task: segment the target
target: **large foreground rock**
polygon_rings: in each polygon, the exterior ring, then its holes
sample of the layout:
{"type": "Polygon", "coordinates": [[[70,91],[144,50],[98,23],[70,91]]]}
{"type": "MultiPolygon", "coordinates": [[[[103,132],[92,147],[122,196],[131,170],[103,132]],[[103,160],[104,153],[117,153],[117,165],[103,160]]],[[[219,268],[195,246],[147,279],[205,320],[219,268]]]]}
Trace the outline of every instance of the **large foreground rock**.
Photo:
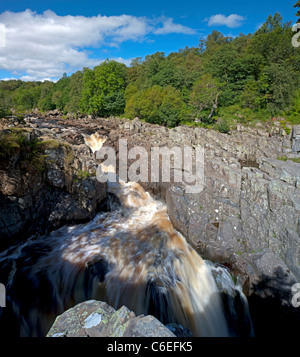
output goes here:
{"type": "Polygon", "coordinates": [[[49,331],[46,337],[175,337],[175,335],[159,321],[152,316],[137,316],[131,311],[124,306],[117,310],[117,311],[104,302],[94,300],[90,300],[79,304],[72,308],[66,311],[61,315],[57,317],[53,325],[49,331]]]}

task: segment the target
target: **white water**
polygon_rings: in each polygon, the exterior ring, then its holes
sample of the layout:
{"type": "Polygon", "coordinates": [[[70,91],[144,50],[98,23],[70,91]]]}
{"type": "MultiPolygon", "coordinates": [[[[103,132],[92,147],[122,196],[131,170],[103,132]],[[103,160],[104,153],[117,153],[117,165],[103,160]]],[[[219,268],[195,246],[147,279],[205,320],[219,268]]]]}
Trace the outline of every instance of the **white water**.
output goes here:
{"type": "MultiPolygon", "coordinates": [[[[109,192],[117,197],[121,204],[118,210],[99,214],[88,223],[74,226],[65,226],[53,232],[48,236],[33,240],[0,254],[0,279],[6,279],[8,300],[13,314],[18,319],[20,336],[37,336],[46,334],[56,316],[77,303],[89,299],[104,300],[116,309],[124,305],[138,314],[153,314],[164,323],[177,323],[191,330],[194,336],[228,336],[229,332],[223,311],[223,307],[215,281],[209,266],[189,245],[183,236],[174,229],[167,214],[166,206],[155,200],[137,183],[121,183],[108,184],[109,192]]],[[[100,144],[96,147],[102,146],[103,139],[100,144]]]]}

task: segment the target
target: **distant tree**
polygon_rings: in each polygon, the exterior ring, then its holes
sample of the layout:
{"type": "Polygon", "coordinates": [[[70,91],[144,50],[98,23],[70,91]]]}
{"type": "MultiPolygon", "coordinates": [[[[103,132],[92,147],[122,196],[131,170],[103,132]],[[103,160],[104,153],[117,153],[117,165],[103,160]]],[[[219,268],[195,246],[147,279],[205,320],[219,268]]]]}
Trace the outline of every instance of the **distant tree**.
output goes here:
{"type": "Polygon", "coordinates": [[[241,95],[241,103],[243,107],[248,108],[254,110],[259,109],[261,102],[261,100],[259,88],[259,82],[254,80],[251,80],[247,82],[241,95]]]}
{"type": "Polygon", "coordinates": [[[164,62],[166,58],[164,52],[157,52],[152,55],[148,55],[145,57],[145,61],[143,63],[144,70],[146,75],[148,78],[152,78],[154,76],[159,72],[159,68],[162,62],[164,62]]]}
{"type": "Polygon", "coordinates": [[[300,21],[300,0],[298,0],[296,4],[295,3],[294,8],[298,8],[298,10],[296,14],[297,17],[298,15],[299,19],[297,20],[298,24],[300,21]]]}
{"type": "Polygon", "coordinates": [[[37,106],[41,111],[45,111],[52,110],[56,108],[56,106],[52,99],[52,98],[54,91],[54,83],[49,81],[44,81],[40,86],[40,97],[38,101],[37,106]]]}
{"type": "Polygon", "coordinates": [[[273,114],[274,114],[287,110],[294,97],[294,93],[296,88],[296,79],[293,75],[293,71],[289,68],[280,64],[273,63],[265,68],[261,76],[260,83],[260,90],[262,99],[266,105],[266,108],[273,114]]]}
{"type": "Polygon", "coordinates": [[[135,93],[127,100],[125,110],[125,115],[130,118],[138,117],[152,123],[173,127],[179,124],[183,117],[185,110],[185,104],[181,92],[172,86],[168,86],[164,88],[155,84],[154,86],[135,93]]]}
{"type": "Polygon", "coordinates": [[[107,60],[93,69],[85,69],[83,77],[83,86],[81,98],[79,106],[82,112],[94,115],[104,116],[117,115],[123,112],[125,106],[124,93],[126,85],[127,70],[125,65],[112,60],[107,60]]]}
{"type": "Polygon", "coordinates": [[[68,98],[68,100],[65,105],[64,108],[65,111],[71,113],[75,114],[79,112],[80,111],[79,104],[81,100],[82,95],[83,83],[83,72],[81,71],[77,71],[71,75],[69,83],[68,98]]]}
{"type": "Polygon", "coordinates": [[[289,65],[294,62],[295,63],[298,61],[292,58],[298,55],[296,52],[294,47],[290,45],[292,35],[291,24],[289,23],[284,23],[282,17],[278,12],[273,16],[269,15],[266,21],[252,37],[249,43],[248,51],[254,54],[259,54],[263,57],[264,61],[264,65],[268,65],[271,63],[285,63],[289,65]]]}
{"type": "Polygon", "coordinates": [[[199,43],[201,47],[205,46],[205,51],[206,53],[210,53],[217,49],[218,47],[222,46],[227,43],[231,41],[232,39],[231,37],[227,37],[225,36],[221,33],[219,31],[213,30],[211,34],[207,36],[207,38],[204,45],[203,46],[203,42],[200,41],[199,43]]]}
{"type": "Polygon", "coordinates": [[[70,93],[70,77],[68,77],[65,72],[61,78],[56,84],[55,82],[54,91],[52,95],[52,101],[55,105],[57,109],[63,112],[67,112],[66,107],[67,104],[70,100],[69,91],[70,93]]]}
{"type": "Polygon", "coordinates": [[[218,99],[218,96],[220,93],[221,84],[209,74],[205,74],[200,80],[196,81],[193,87],[190,97],[190,105],[195,109],[195,115],[200,115],[203,110],[207,110],[212,109],[214,105],[218,99]]]}
{"type": "Polygon", "coordinates": [[[269,33],[274,31],[274,30],[283,28],[283,18],[281,14],[277,12],[272,16],[271,13],[261,27],[257,30],[256,34],[265,33],[269,33]]]}
{"type": "Polygon", "coordinates": [[[159,114],[159,109],[162,103],[163,97],[163,90],[159,85],[155,85],[142,91],[135,97],[134,106],[136,109],[136,115],[142,119],[145,119],[151,123],[160,123],[159,114]]]}
{"type": "Polygon", "coordinates": [[[39,99],[40,99],[41,88],[40,87],[40,83],[28,82],[24,82],[21,87],[18,88],[15,93],[14,98],[14,108],[20,110],[30,110],[36,108],[37,108],[39,99]]]}
{"type": "Polygon", "coordinates": [[[142,64],[142,58],[140,57],[139,57],[132,59],[132,60],[128,69],[127,68],[128,83],[131,83],[137,80],[141,74],[142,64]]]}
{"type": "Polygon", "coordinates": [[[182,97],[180,91],[171,86],[167,86],[163,91],[162,95],[163,99],[161,105],[159,109],[159,124],[165,125],[169,127],[174,127],[178,125],[183,118],[185,111],[185,104],[182,97]]]}

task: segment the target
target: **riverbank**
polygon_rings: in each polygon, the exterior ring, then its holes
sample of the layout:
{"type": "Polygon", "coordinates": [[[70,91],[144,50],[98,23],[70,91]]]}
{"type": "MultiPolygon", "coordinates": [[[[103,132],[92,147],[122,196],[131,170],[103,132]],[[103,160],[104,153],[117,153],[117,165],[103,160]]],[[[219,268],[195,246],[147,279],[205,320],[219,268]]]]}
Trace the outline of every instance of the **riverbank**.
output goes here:
{"type": "Polygon", "coordinates": [[[249,302],[256,335],[293,334],[293,327],[299,322],[299,311],[291,305],[292,293],[291,288],[300,278],[300,240],[299,236],[300,198],[300,178],[297,128],[292,129],[288,134],[276,120],[271,127],[239,127],[228,135],[202,128],[181,127],[170,129],[142,122],[137,119],[132,121],[121,119],[83,118],[78,120],[49,116],[45,119],[26,117],[25,123],[14,127],[25,128],[30,132],[29,142],[33,137],[48,142],[54,141],[61,142],[58,146],[46,149],[46,169],[40,174],[25,175],[13,164],[2,167],[1,175],[2,209],[1,217],[5,217],[1,232],[7,227],[8,219],[12,220],[9,226],[15,233],[8,231],[6,238],[24,239],[26,234],[30,235],[38,225],[30,223],[39,221],[41,217],[55,218],[56,224],[49,227],[49,231],[66,223],[73,223],[91,219],[96,213],[106,205],[104,188],[101,202],[94,203],[97,181],[95,175],[97,163],[88,146],[84,145],[84,136],[97,132],[108,139],[103,146],[112,147],[118,153],[119,138],[127,139],[128,149],[137,146],[144,147],[149,154],[153,146],[204,147],[205,179],[205,190],[196,194],[187,194],[181,184],[160,182],[156,183],[143,183],[143,187],[156,197],[166,202],[168,215],[175,228],[184,235],[187,240],[202,258],[226,265],[234,277],[239,279],[249,302]],[[38,200],[38,196],[48,204],[31,209],[38,200]],[[51,183],[50,188],[36,189],[43,186],[44,182],[51,183]],[[82,214],[82,207],[89,208],[82,214]],[[48,210],[39,209],[46,206],[48,210]]]}

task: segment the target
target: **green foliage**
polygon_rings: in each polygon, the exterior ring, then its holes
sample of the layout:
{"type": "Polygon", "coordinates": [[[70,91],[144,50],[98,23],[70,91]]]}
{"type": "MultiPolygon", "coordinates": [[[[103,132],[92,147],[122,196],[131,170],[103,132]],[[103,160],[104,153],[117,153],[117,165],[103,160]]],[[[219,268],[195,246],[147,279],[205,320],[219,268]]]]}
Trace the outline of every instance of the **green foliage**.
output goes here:
{"type": "Polygon", "coordinates": [[[221,120],[214,125],[215,130],[219,131],[219,132],[227,134],[230,132],[231,128],[229,123],[228,120],[224,119],[221,120]]]}
{"type": "Polygon", "coordinates": [[[124,94],[127,74],[125,65],[114,61],[109,61],[107,60],[92,70],[87,68],[84,72],[83,81],[83,85],[79,107],[83,113],[102,116],[117,115],[123,113],[125,105],[124,94]]]}
{"type": "Polygon", "coordinates": [[[190,104],[195,111],[195,116],[200,115],[203,110],[211,109],[213,105],[216,101],[221,89],[221,84],[209,74],[204,74],[202,78],[194,83],[190,96],[190,104]]]}
{"type": "Polygon", "coordinates": [[[218,116],[223,119],[228,120],[226,121],[231,122],[235,121],[244,125],[257,122],[265,122],[268,118],[269,120],[270,116],[269,113],[265,110],[255,111],[248,108],[244,108],[239,105],[234,105],[225,108],[221,108],[218,113],[218,116]]]}
{"type": "Polygon", "coordinates": [[[262,102],[260,94],[260,89],[259,82],[254,80],[249,80],[244,87],[244,88],[241,94],[240,101],[243,108],[248,108],[252,110],[256,110],[260,108],[261,106],[261,102],[262,102]]]}
{"type": "Polygon", "coordinates": [[[43,171],[45,167],[45,157],[43,153],[43,149],[40,144],[40,140],[30,138],[30,133],[25,130],[20,129],[16,129],[8,132],[2,133],[0,136],[0,157],[2,160],[9,159],[16,155],[17,159],[17,163],[22,171],[43,171]]]}
{"type": "Polygon", "coordinates": [[[300,4],[300,0],[298,0],[296,4],[293,6],[296,8],[298,8],[298,10],[296,14],[297,17],[298,15],[299,18],[297,22],[300,22],[300,4]]]}
{"type": "Polygon", "coordinates": [[[76,176],[77,180],[80,179],[78,180],[83,180],[91,176],[91,175],[88,171],[80,170],[79,170],[76,176]]]}
{"type": "Polygon", "coordinates": [[[287,119],[289,122],[295,125],[299,125],[300,123],[300,89],[299,89],[295,91],[295,92],[290,111],[288,112],[287,119]]]}
{"type": "Polygon", "coordinates": [[[132,95],[127,102],[125,110],[125,116],[132,119],[136,117],[147,120],[148,122],[173,127],[179,124],[183,117],[185,112],[186,106],[182,97],[180,91],[171,86],[164,88],[155,84],[154,86],[132,95]]]}
{"type": "Polygon", "coordinates": [[[284,161],[284,162],[288,161],[292,161],[296,163],[299,163],[300,165],[300,158],[289,158],[285,156],[277,156],[277,160],[284,161]]]}
{"type": "MultiPolygon", "coordinates": [[[[107,60],[93,68],[86,68],[71,75],[64,74],[60,80],[55,83],[49,82],[25,82],[18,80],[0,81],[0,116],[6,116],[12,109],[22,112],[37,108],[41,111],[57,109],[63,113],[84,114],[107,117],[124,115],[130,118],[138,117],[145,121],[173,127],[182,123],[189,125],[205,125],[226,132],[229,126],[235,121],[245,124],[258,121],[265,121],[273,116],[279,115],[294,124],[300,124],[300,50],[291,46],[291,39],[294,34],[290,23],[284,23],[280,13],[271,14],[254,34],[240,35],[234,38],[226,36],[215,30],[205,39],[200,39],[198,47],[185,48],[167,55],[163,52],[157,52],[144,58],[134,58],[129,67],[112,60],[107,60]],[[202,123],[195,123],[195,118],[200,118],[202,123]]],[[[299,1],[294,5],[298,10],[297,16],[300,16],[300,5],[299,1]]]]}
{"type": "Polygon", "coordinates": [[[169,127],[174,127],[178,125],[182,119],[185,113],[185,105],[182,97],[180,91],[171,86],[169,86],[164,89],[162,94],[163,98],[161,105],[159,109],[159,114],[160,124],[165,125],[169,127]]]}
{"type": "Polygon", "coordinates": [[[287,109],[292,101],[296,87],[296,83],[291,69],[281,64],[272,63],[264,69],[260,80],[261,82],[261,87],[262,99],[266,104],[267,108],[272,114],[276,114],[287,109]]]}

